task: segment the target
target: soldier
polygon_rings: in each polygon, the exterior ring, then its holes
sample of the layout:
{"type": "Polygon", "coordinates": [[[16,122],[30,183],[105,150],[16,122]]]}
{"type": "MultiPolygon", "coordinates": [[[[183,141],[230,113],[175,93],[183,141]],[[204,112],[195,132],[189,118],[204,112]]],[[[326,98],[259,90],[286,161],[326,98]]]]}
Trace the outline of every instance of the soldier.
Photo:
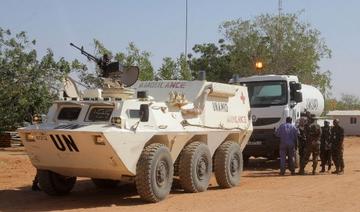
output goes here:
{"type": "Polygon", "coordinates": [[[334,119],[333,124],[334,125],[332,129],[331,130],[331,143],[332,147],[331,150],[333,159],[336,169],[333,173],[336,174],[342,174],[344,173],[344,169],[343,150],[344,130],[339,124],[339,120],[338,119],[334,119]]]}
{"type": "Polygon", "coordinates": [[[321,130],[320,126],[316,123],[315,118],[314,116],[308,116],[308,121],[307,125],[309,130],[306,136],[306,146],[305,148],[303,160],[301,161],[299,173],[300,175],[304,175],[305,173],[304,169],[308,162],[310,155],[312,155],[313,165],[313,167],[312,174],[315,175],[320,149],[320,142],[321,130]]]}
{"type": "Polygon", "coordinates": [[[298,132],[298,142],[299,160],[301,162],[303,160],[305,147],[306,143],[306,136],[308,129],[307,121],[303,116],[299,121],[298,132]]]}
{"type": "Polygon", "coordinates": [[[108,64],[109,66],[110,60],[110,56],[109,58],[108,54],[105,53],[102,58],[97,62],[99,63],[97,63],[101,70],[101,72],[100,76],[103,77],[108,77],[107,68],[108,64]]]}
{"type": "Polygon", "coordinates": [[[324,127],[322,127],[321,141],[320,148],[320,152],[321,166],[322,168],[320,172],[325,172],[325,166],[328,165],[328,172],[331,168],[331,139],[330,141],[331,135],[331,129],[329,125],[329,122],[325,120],[324,123],[324,127]]]}

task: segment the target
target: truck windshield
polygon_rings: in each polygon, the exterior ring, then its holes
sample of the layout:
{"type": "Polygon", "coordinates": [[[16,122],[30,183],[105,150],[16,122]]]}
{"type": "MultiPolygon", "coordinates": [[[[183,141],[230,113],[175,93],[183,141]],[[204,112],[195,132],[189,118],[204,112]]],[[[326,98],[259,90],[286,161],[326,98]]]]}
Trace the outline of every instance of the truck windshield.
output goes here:
{"type": "Polygon", "coordinates": [[[251,107],[264,107],[276,105],[285,105],[287,102],[287,85],[286,81],[263,81],[259,82],[246,82],[244,83],[248,88],[250,104],[251,107]]]}

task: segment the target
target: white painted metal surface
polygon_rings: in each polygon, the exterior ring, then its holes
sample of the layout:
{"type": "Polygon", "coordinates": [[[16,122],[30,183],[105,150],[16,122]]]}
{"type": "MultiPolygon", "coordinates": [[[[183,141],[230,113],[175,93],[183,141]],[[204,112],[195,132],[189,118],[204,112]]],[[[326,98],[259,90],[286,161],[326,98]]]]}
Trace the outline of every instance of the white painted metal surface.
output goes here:
{"type": "MultiPolygon", "coordinates": [[[[123,176],[136,176],[136,165],[142,151],[145,146],[155,142],[164,144],[169,147],[173,161],[175,161],[183,147],[190,142],[199,141],[206,143],[213,155],[220,144],[227,140],[238,142],[243,150],[252,132],[252,126],[247,88],[243,86],[229,85],[204,81],[145,81],[136,83],[133,87],[135,95],[129,95],[129,89],[118,89],[119,94],[124,93],[127,98],[121,99],[109,98],[106,102],[101,90],[84,91],[85,97],[98,98],[93,100],[65,101],[56,101],[49,110],[46,122],[24,128],[18,130],[25,147],[33,164],[36,168],[50,170],[66,176],[78,176],[96,178],[120,180],[123,176]],[[149,106],[149,121],[140,122],[140,106],[144,104],[149,106]],[[136,91],[146,91],[150,97],[140,99],[136,98],[136,91]],[[118,125],[110,123],[113,118],[122,121],[118,125]]],[[[112,89],[110,98],[115,93],[112,89]]]]}

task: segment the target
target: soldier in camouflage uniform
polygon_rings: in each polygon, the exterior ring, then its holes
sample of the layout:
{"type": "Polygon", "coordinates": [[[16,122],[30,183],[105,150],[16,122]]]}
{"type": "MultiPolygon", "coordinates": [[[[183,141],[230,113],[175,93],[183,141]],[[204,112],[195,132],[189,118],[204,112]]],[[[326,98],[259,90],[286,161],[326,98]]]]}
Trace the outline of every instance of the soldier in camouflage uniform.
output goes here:
{"type": "Polygon", "coordinates": [[[340,125],[339,127],[339,120],[337,119],[336,118],[333,122],[333,127],[331,130],[331,142],[332,148],[331,148],[333,160],[336,168],[337,169],[333,172],[331,173],[338,174],[342,174],[344,173],[344,169],[343,150],[344,130],[340,125]]]}
{"type": "Polygon", "coordinates": [[[301,161],[299,173],[300,175],[304,175],[305,173],[304,169],[307,164],[310,157],[310,155],[312,155],[313,167],[312,174],[315,175],[318,161],[318,157],[320,152],[320,145],[321,129],[319,125],[315,122],[315,120],[314,116],[309,116],[308,119],[308,127],[309,131],[306,135],[306,143],[303,160],[301,161]]]}
{"type": "Polygon", "coordinates": [[[324,121],[324,127],[322,127],[321,141],[320,148],[320,152],[321,166],[322,168],[320,172],[325,172],[325,166],[328,165],[328,170],[332,169],[331,168],[331,135],[331,129],[328,121],[324,121]]]}
{"type": "Polygon", "coordinates": [[[306,142],[306,136],[308,132],[308,127],[310,126],[306,124],[307,122],[306,118],[302,117],[301,119],[300,117],[298,129],[299,130],[298,135],[298,146],[299,158],[300,164],[304,157],[304,153],[306,142]]]}

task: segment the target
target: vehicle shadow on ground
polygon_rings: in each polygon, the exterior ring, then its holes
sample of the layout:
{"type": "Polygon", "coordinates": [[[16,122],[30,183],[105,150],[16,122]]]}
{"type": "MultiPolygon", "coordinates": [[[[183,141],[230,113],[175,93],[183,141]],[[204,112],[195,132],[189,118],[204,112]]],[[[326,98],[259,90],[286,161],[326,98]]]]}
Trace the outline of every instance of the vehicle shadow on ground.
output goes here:
{"type": "Polygon", "coordinates": [[[245,171],[262,171],[275,170],[279,170],[279,163],[280,163],[278,159],[274,160],[270,160],[263,158],[250,158],[248,162],[244,168],[245,171]]]}
{"type": "Polygon", "coordinates": [[[94,184],[89,180],[82,180],[77,182],[73,191],[69,195],[63,196],[50,196],[40,191],[32,191],[30,186],[21,187],[9,190],[0,190],[0,211],[41,211],[58,210],[83,209],[101,207],[105,207],[126,206],[148,204],[141,199],[137,193],[135,185],[129,184],[119,186],[115,188],[105,189],[96,188],[94,184]]]}
{"type": "Polygon", "coordinates": [[[279,161],[278,159],[274,160],[270,160],[263,158],[250,158],[248,162],[244,167],[244,171],[252,171],[242,176],[246,178],[251,178],[272,177],[276,177],[280,176],[279,173],[279,161]]]}

